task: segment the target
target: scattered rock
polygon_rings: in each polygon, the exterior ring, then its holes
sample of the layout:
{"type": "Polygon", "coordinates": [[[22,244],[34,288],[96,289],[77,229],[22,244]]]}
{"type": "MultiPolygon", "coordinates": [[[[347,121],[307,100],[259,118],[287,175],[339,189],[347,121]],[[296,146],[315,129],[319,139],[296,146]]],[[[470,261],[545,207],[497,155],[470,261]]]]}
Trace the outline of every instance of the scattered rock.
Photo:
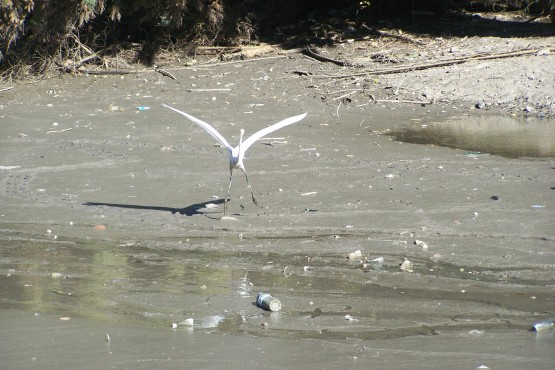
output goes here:
{"type": "Polygon", "coordinates": [[[437,263],[438,262],[442,259],[442,256],[438,253],[435,254],[430,258],[432,261],[437,263]]]}
{"type": "Polygon", "coordinates": [[[413,272],[413,263],[409,260],[405,258],[405,261],[400,265],[400,269],[403,271],[408,272],[413,272]]]}

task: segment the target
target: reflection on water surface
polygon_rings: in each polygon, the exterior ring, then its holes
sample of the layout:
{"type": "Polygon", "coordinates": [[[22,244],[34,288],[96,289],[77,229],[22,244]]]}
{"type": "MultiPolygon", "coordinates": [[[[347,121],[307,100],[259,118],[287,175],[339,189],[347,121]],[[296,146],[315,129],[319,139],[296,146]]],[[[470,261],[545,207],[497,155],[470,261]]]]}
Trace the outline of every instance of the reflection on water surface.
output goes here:
{"type": "MultiPolygon", "coordinates": [[[[194,326],[187,329],[222,333],[293,338],[339,339],[349,337],[372,339],[426,335],[437,332],[516,328],[524,330],[536,319],[535,312],[549,312],[553,306],[552,290],[545,288],[551,280],[550,273],[529,266],[527,275],[515,266],[502,268],[455,265],[447,261],[433,261],[426,255],[415,254],[408,256],[414,264],[414,273],[404,273],[398,268],[406,253],[381,253],[385,263],[378,269],[366,264],[377,255],[369,253],[356,260],[348,260],[343,253],[281,253],[234,251],[207,251],[200,249],[159,249],[136,245],[117,245],[52,241],[0,240],[0,284],[3,288],[0,309],[23,309],[31,312],[92,319],[102,322],[117,322],[141,326],[170,328],[171,324],[194,318],[194,326]],[[283,302],[283,309],[278,314],[259,310],[253,303],[258,292],[269,292],[283,302]],[[508,275],[512,284],[498,282],[507,281],[508,275]]],[[[277,251],[289,240],[271,239],[277,251]]],[[[259,244],[259,240],[242,240],[241,242],[259,244]]]]}
{"type": "Polygon", "coordinates": [[[437,122],[425,124],[421,122],[413,123],[385,134],[392,136],[396,141],[419,144],[429,144],[498,155],[510,158],[529,157],[555,157],[555,122],[551,120],[544,120],[533,118],[522,118],[490,116],[486,117],[463,117],[444,122],[437,122]]]}

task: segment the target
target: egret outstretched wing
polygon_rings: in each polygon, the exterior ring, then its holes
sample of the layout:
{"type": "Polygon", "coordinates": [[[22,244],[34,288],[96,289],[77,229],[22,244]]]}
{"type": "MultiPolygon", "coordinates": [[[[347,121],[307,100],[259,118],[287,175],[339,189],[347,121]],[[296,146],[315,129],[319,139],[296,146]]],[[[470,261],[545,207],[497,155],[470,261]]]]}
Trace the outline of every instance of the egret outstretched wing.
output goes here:
{"type": "Polygon", "coordinates": [[[241,143],[241,150],[243,153],[255,142],[268,134],[286,126],[290,125],[299,121],[303,119],[308,113],[306,113],[288,118],[287,118],[277,123],[265,128],[258,131],[241,143]]]}
{"type": "Polygon", "coordinates": [[[228,153],[230,167],[230,176],[227,194],[224,200],[224,215],[226,214],[227,206],[232,179],[233,169],[241,169],[245,176],[248,186],[251,191],[251,195],[254,205],[258,204],[256,200],[243,163],[244,154],[252,144],[263,137],[274,131],[302,120],[307,114],[303,114],[288,118],[256,132],[243,142],[244,129],[240,130],[239,146],[233,148],[221,134],[209,124],[186,113],[165,104],[161,104],[165,107],[175,111],[202,128],[216,140],[227,149],[228,153]]]}
{"type": "Polygon", "coordinates": [[[199,119],[179,110],[164,104],[161,105],[172,110],[182,115],[202,128],[208,133],[222,145],[227,148],[229,156],[231,157],[232,151],[233,149],[224,137],[209,124],[199,119]]]}

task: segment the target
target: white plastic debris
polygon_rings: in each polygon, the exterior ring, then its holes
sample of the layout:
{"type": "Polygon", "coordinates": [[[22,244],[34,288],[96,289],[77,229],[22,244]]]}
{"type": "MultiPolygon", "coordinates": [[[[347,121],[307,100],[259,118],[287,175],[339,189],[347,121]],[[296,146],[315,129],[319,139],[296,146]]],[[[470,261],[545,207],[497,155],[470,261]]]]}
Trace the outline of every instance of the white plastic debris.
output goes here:
{"type": "Polygon", "coordinates": [[[384,262],[384,257],[378,257],[371,260],[372,264],[372,266],[374,269],[378,269],[382,267],[384,262]]]}
{"type": "Polygon", "coordinates": [[[178,325],[183,326],[193,326],[194,324],[194,320],[193,318],[189,318],[187,319],[186,319],[180,322],[178,325]]]}
{"type": "Polygon", "coordinates": [[[222,221],[226,220],[237,221],[237,218],[230,216],[223,216],[220,218],[222,221]]]}
{"type": "Polygon", "coordinates": [[[418,240],[414,240],[414,244],[418,246],[421,246],[423,250],[423,251],[427,251],[428,250],[428,246],[424,241],[418,240]]]}
{"type": "Polygon", "coordinates": [[[357,250],[353,252],[348,255],[348,259],[354,259],[361,258],[362,256],[362,252],[359,250],[357,250]]]}
{"type": "Polygon", "coordinates": [[[13,165],[15,166],[0,166],[0,170],[9,170],[21,168],[21,166],[17,166],[13,165]]]}

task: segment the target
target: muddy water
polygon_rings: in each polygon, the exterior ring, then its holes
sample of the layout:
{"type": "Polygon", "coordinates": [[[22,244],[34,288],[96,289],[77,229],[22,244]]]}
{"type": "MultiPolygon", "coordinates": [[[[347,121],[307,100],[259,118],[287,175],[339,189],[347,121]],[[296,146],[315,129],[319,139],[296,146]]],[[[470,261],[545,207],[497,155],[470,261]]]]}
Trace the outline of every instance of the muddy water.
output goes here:
{"type": "Polygon", "coordinates": [[[489,116],[477,117],[473,116],[452,119],[440,122],[415,122],[386,133],[396,140],[411,143],[437,145],[478,152],[474,154],[490,154],[499,155],[511,158],[530,157],[555,157],[555,126],[552,121],[535,118],[524,118],[489,116]]]}
{"type": "MultiPolygon", "coordinates": [[[[238,246],[222,251],[202,250],[203,242],[189,240],[187,247],[166,248],[77,241],[20,240],[14,235],[2,244],[2,332],[9,340],[2,345],[3,358],[16,367],[47,367],[56,364],[77,365],[74,352],[82,353],[92,361],[91,368],[115,364],[144,368],[160,363],[171,368],[193,363],[221,368],[229,355],[237,366],[262,367],[270,357],[275,368],[303,363],[310,368],[379,364],[385,368],[425,362],[427,368],[442,368],[446,357],[465,368],[484,364],[506,368],[549,368],[555,343],[552,331],[539,334],[528,331],[531,323],[551,314],[555,304],[552,289],[545,289],[550,275],[538,271],[531,277],[534,267],[486,268],[431,261],[420,253],[384,253],[376,241],[347,239],[353,244],[364,243],[368,259],[380,255],[386,261],[380,268],[330,252],[287,253],[243,251],[238,246]],[[284,308],[280,313],[268,313],[254,306],[254,296],[261,291],[270,292],[282,301],[284,308]],[[401,256],[408,256],[414,264],[414,273],[400,272],[401,256]],[[193,318],[193,326],[179,324],[189,318],[193,318]],[[278,355],[280,351],[291,352],[291,356],[278,355]],[[526,278],[517,278],[522,271],[528,274],[526,278]]],[[[337,242],[334,237],[263,240],[244,240],[241,244],[269,244],[280,250],[291,244],[321,243],[324,251],[337,242]]]]}
{"type": "Polygon", "coordinates": [[[279,70],[280,65],[230,66],[225,73],[183,71],[179,79],[194,78],[195,85],[210,88],[228,86],[242,93],[225,95],[184,93],[182,87],[143,77],[48,81],[3,99],[0,183],[0,330],[5,338],[0,345],[0,356],[7,368],[163,368],[206,367],[404,368],[408,367],[445,368],[446,361],[456,368],[551,368],[554,360],[554,332],[536,333],[528,330],[533,322],[555,316],[553,158],[508,158],[495,155],[467,155],[467,151],[429,145],[398,143],[382,133],[389,129],[406,125],[416,119],[422,124],[455,119],[444,109],[341,108],[316,105],[306,90],[294,90],[288,81],[258,78],[259,71],[279,70]],[[279,117],[309,111],[308,119],[251,148],[246,165],[260,207],[252,205],[244,179],[237,175],[232,187],[229,219],[222,220],[221,198],[227,189],[228,171],[223,151],[203,132],[160,107],[165,101],[215,124],[234,143],[241,126],[251,133],[279,117]],[[284,309],[276,314],[262,311],[253,304],[258,292],[268,292],[281,300],[284,309]],[[404,260],[413,262],[410,270],[399,269],[404,260]],[[382,256],[382,267],[369,262],[382,256]],[[194,326],[178,325],[191,317],[194,326]],[[136,106],[151,106],[151,110],[137,111],[136,106]],[[346,258],[359,249],[360,257],[346,258]]]}

